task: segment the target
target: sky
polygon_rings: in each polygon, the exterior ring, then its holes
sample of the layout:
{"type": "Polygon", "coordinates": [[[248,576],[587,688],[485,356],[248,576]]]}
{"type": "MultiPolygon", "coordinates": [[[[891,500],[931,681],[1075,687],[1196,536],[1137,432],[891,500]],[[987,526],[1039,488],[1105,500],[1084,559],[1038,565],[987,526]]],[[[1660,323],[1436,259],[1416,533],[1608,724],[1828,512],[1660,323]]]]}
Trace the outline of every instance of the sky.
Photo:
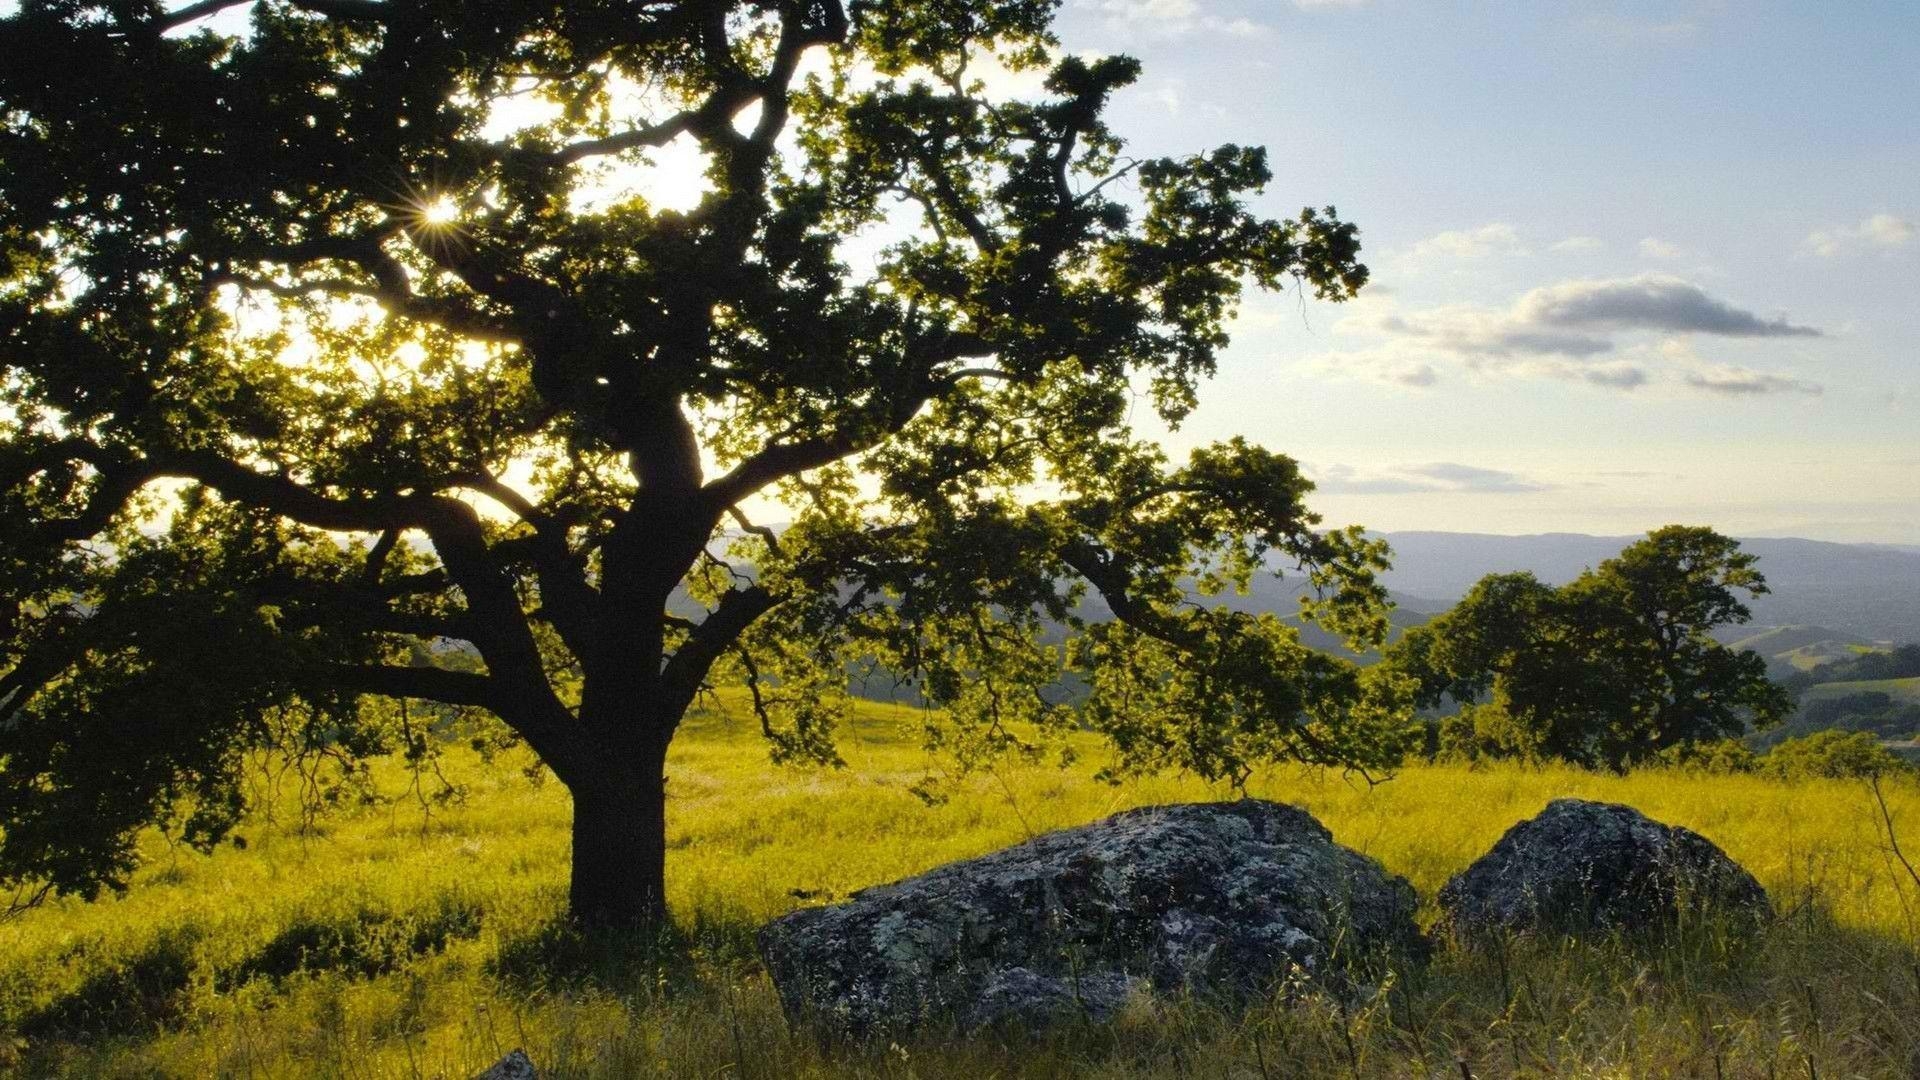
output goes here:
{"type": "Polygon", "coordinates": [[[1117,98],[1109,118],[1137,154],[1186,154],[1228,142],[1266,145],[1277,177],[1259,206],[1278,216],[1329,203],[1360,227],[1373,282],[1347,305],[1262,294],[1245,305],[1231,347],[1192,420],[1165,439],[1173,451],[1238,433],[1299,459],[1320,485],[1312,504],[1332,524],[1480,532],[1633,534],[1674,521],[1740,534],[1920,544],[1920,4],[1712,1],[1471,3],[1416,0],[1067,0],[1057,29],[1067,52],[1133,54],[1145,64],[1141,82],[1117,98]]]}
{"type": "MultiPolygon", "coordinates": [[[[1630,535],[1669,523],[1706,524],[1732,534],[1920,545],[1920,5],[1908,0],[1776,3],[1743,0],[1064,0],[1057,28],[1064,52],[1138,56],[1145,74],[1115,100],[1108,119],[1135,155],[1192,154],[1229,142],[1267,146],[1277,178],[1257,205],[1277,217],[1330,203],[1359,226],[1373,279],[1357,300],[1338,305],[1297,296],[1256,294],[1242,307],[1221,369],[1180,431],[1158,433],[1173,454],[1238,434],[1297,458],[1319,486],[1310,503],[1330,525],[1362,524],[1372,529],[1630,535]]],[[[651,178],[628,171],[610,189],[648,188],[659,205],[697,202],[703,162],[688,146],[659,153],[651,178]]],[[[1042,76],[1001,74],[999,92],[1033,93],[1042,76]]],[[[231,10],[207,24],[243,33],[245,10],[231,10]]],[[[499,117],[503,131],[532,118],[499,117]]]]}

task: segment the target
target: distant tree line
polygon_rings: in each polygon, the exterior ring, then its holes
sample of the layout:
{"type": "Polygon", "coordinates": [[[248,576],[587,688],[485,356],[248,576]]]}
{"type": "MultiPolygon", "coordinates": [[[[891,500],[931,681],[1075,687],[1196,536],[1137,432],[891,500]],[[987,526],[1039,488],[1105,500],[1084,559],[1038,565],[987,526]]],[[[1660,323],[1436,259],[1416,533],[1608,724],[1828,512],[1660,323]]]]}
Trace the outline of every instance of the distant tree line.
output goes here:
{"type": "Polygon", "coordinates": [[[1658,763],[1663,766],[1713,774],[1755,774],[1783,780],[1830,779],[1859,779],[1911,773],[1914,765],[1888,748],[1870,732],[1828,729],[1781,741],[1762,754],[1741,740],[1733,739],[1677,747],[1658,763]]]}
{"type": "Polygon", "coordinates": [[[1907,740],[1920,734],[1920,703],[1899,701],[1889,694],[1877,691],[1863,691],[1836,696],[1803,701],[1791,720],[1759,737],[1762,745],[1826,730],[1843,730],[1891,740],[1907,740]]]}
{"type": "Polygon", "coordinates": [[[1907,643],[1885,651],[1868,651],[1849,657],[1822,663],[1808,670],[1796,672],[1781,678],[1781,685],[1797,695],[1816,685],[1835,682],[1874,681],[1902,678],[1920,677],[1920,643],[1907,643]]]}

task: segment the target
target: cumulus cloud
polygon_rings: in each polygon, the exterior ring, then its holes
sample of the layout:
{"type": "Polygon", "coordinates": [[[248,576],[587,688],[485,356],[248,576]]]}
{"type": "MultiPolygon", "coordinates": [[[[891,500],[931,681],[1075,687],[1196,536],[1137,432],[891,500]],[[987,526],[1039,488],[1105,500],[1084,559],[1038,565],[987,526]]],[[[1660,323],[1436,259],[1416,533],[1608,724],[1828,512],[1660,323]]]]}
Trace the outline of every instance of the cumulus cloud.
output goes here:
{"type": "Polygon", "coordinates": [[[1551,250],[1565,252],[1583,252],[1604,250],[1606,246],[1604,241],[1595,237],[1583,235],[1577,235],[1562,240],[1551,245],[1551,250]]]}
{"type": "Polygon", "coordinates": [[[1318,491],[1331,494],[1383,494],[1462,493],[1509,494],[1549,490],[1553,486],[1529,479],[1517,473],[1450,462],[1423,463],[1370,471],[1339,464],[1328,465],[1311,471],[1318,491]]]}
{"type": "Polygon", "coordinates": [[[1645,275],[1626,279],[1574,281],[1535,289],[1521,298],[1512,315],[1522,323],[1552,327],[1603,330],[1649,330],[1745,337],[1819,336],[1817,328],[1789,324],[1784,318],[1765,319],[1710,296],[1703,288],[1686,280],[1665,275],[1645,275]]]}
{"type": "Polygon", "coordinates": [[[1654,274],[1628,278],[1568,281],[1529,290],[1504,309],[1457,305],[1401,312],[1388,303],[1340,324],[1341,331],[1362,330],[1384,335],[1385,340],[1370,348],[1330,353],[1321,358],[1324,369],[1404,388],[1423,389],[1442,382],[1441,361],[1449,361],[1471,376],[1558,379],[1621,392],[1659,384],[1730,396],[1784,392],[1819,393],[1817,383],[1702,360],[1687,343],[1690,338],[1799,338],[1820,336],[1820,330],[1778,317],[1767,318],[1734,305],[1681,278],[1654,274]]]}
{"type": "Polygon", "coordinates": [[[1578,377],[1593,385],[1616,390],[1634,390],[1651,382],[1652,377],[1648,369],[1639,364],[1627,361],[1617,361],[1587,366],[1578,370],[1578,377]]]}
{"type": "Polygon", "coordinates": [[[1918,230],[1912,221],[1890,214],[1883,213],[1872,216],[1853,226],[1816,230],[1810,234],[1804,244],[1805,248],[1822,257],[1834,257],[1849,250],[1862,248],[1887,250],[1902,247],[1913,240],[1918,230]]]}
{"type": "Polygon", "coordinates": [[[1460,258],[1480,258],[1495,254],[1510,254],[1523,255],[1527,253],[1516,230],[1510,224],[1495,222],[1473,229],[1445,231],[1418,241],[1409,251],[1409,256],[1416,259],[1429,259],[1437,257],[1460,258]]]}
{"type": "Polygon", "coordinates": [[[1406,315],[1388,313],[1377,317],[1373,327],[1396,337],[1411,338],[1457,355],[1492,359],[1550,355],[1583,361],[1615,350],[1617,334],[1639,331],[1742,337],[1819,336],[1820,330],[1779,319],[1766,319],[1714,297],[1694,283],[1664,275],[1645,275],[1635,278],[1570,281],[1531,290],[1504,311],[1454,305],[1406,315]]]}

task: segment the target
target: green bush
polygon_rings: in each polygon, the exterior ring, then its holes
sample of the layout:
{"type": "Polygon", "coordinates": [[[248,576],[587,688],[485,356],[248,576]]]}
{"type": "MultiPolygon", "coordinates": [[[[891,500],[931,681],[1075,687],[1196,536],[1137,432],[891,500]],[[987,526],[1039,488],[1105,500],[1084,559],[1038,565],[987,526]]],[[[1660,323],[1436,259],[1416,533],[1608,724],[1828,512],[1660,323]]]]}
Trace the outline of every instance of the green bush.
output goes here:
{"type": "Polygon", "coordinates": [[[1755,772],[1760,766],[1760,757],[1743,742],[1737,739],[1723,739],[1714,741],[1682,743],[1662,751],[1657,760],[1659,765],[1691,772],[1715,775],[1745,774],[1755,772]]]}
{"type": "Polygon", "coordinates": [[[1759,760],[1761,772],[1781,779],[1834,778],[1841,779],[1874,777],[1910,771],[1911,766],[1885,748],[1870,733],[1827,730],[1780,743],[1759,760]]]}

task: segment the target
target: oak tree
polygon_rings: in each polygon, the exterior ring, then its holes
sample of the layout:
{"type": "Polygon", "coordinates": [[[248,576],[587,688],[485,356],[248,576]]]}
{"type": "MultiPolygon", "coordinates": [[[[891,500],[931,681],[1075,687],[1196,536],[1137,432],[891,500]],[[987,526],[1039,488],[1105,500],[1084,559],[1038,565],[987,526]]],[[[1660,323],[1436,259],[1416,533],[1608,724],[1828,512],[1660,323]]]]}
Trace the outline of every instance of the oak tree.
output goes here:
{"type": "Polygon", "coordinates": [[[1409,632],[1386,652],[1386,665],[1417,683],[1416,702],[1433,709],[1449,698],[1462,708],[1440,726],[1441,748],[1477,755],[1559,759],[1590,766],[1625,768],[1695,744],[1709,744],[1777,723],[1793,710],[1791,696],[1768,678],[1763,657],[1728,647],[1711,636],[1715,629],[1748,621],[1751,613],[1739,597],[1768,591],[1755,557],[1710,528],[1672,525],[1655,530],[1563,586],[1553,587],[1524,572],[1488,575],[1448,612],[1409,632]]]}
{"type": "Polygon", "coordinates": [[[1131,425],[1136,399],[1174,426],[1193,409],[1244,290],[1296,287],[1338,301],[1364,284],[1356,231],[1329,208],[1278,221],[1249,206],[1271,177],[1263,150],[1231,145],[1182,157],[1132,158],[1102,117],[1138,63],[1066,54],[1049,29],[1057,0],[260,0],[23,0],[0,28],[0,878],[86,893],[124,878],[138,830],[157,822],[207,846],[240,815],[243,756],[291,737],[348,761],[395,747],[394,702],[435,703],[495,716],[566,785],[573,802],[571,907],[580,918],[647,922],[664,917],[664,761],[679,722],[706,687],[744,681],[778,759],[831,760],[851,660],[877,662],[936,704],[928,739],[971,761],[1067,728],[1110,733],[1121,771],[1172,766],[1233,779],[1267,759],[1365,765],[1392,759],[1400,724],[1348,664],[1308,651],[1284,622],[1191,603],[1191,587],[1227,588],[1283,563],[1310,576],[1323,623],[1364,642],[1382,635],[1381,547],[1353,531],[1319,531],[1294,461],[1235,439],[1174,459],[1131,425]],[[673,160],[697,162],[693,197],[676,202],[660,181],[673,160]],[[1046,690],[1065,658],[1088,690],[1072,707],[1046,690]],[[1091,590],[1118,618],[1087,626],[1073,612],[1091,590]],[[1039,82],[1027,95],[999,91],[1010,71],[1039,82]]]}

